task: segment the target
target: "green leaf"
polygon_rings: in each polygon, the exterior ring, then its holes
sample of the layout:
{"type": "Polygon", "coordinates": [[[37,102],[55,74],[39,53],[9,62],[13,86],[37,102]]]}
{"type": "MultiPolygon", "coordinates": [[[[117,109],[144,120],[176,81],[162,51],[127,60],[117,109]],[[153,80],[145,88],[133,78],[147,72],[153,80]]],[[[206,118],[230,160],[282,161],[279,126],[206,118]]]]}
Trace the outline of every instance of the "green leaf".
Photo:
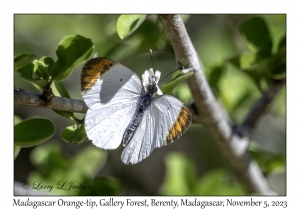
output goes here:
{"type": "Polygon", "coordinates": [[[21,147],[14,145],[14,156],[15,160],[18,155],[21,149],[21,147]]]}
{"type": "Polygon", "coordinates": [[[273,56],[272,60],[271,73],[271,77],[275,79],[282,79],[286,77],[286,36],[284,36],[281,40],[279,44],[277,53],[273,56]]]}
{"type": "Polygon", "coordinates": [[[71,172],[70,170],[77,173],[81,174],[87,177],[95,177],[99,171],[104,165],[107,159],[107,151],[99,149],[93,145],[90,145],[85,147],[78,153],[76,155],[72,160],[72,164],[71,169],[67,172],[71,172]]]}
{"type": "Polygon", "coordinates": [[[70,96],[63,82],[61,81],[54,81],[51,86],[52,90],[55,95],[56,96],[68,98],[70,98],[70,96]]]}
{"type": "Polygon", "coordinates": [[[250,91],[246,91],[243,93],[241,93],[240,97],[237,99],[236,104],[235,102],[232,106],[232,109],[230,110],[238,110],[239,107],[243,107],[241,105],[248,99],[251,97],[251,93],[250,91]]]}
{"type": "Polygon", "coordinates": [[[286,154],[284,153],[273,153],[265,151],[260,148],[262,148],[260,144],[253,142],[254,143],[250,144],[249,151],[255,160],[256,160],[264,174],[267,174],[278,168],[283,167],[286,165],[286,154]]]}
{"type": "Polygon", "coordinates": [[[226,179],[228,176],[223,169],[219,169],[218,170],[214,170],[206,173],[203,177],[196,182],[194,186],[195,192],[193,192],[197,195],[209,195],[207,196],[216,195],[240,195],[243,193],[242,192],[238,185],[234,183],[231,183],[227,180],[226,179]]]}
{"type": "Polygon", "coordinates": [[[228,59],[228,63],[232,65],[236,68],[240,70],[241,69],[240,56],[234,56],[236,57],[231,57],[233,58],[228,59]]]}
{"type": "Polygon", "coordinates": [[[208,81],[211,87],[214,88],[218,88],[218,84],[221,78],[225,71],[225,69],[223,65],[219,66],[217,66],[212,68],[212,71],[210,75],[209,76],[208,81]]]}
{"type": "Polygon", "coordinates": [[[279,51],[272,57],[271,68],[270,66],[271,71],[271,75],[270,76],[274,79],[282,79],[286,77],[286,49],[283,45],[283,47],[281,47],[279,51]]]}
{"type": "Polygon", "coordinates": [[[29,147],[40,144],[45,141],[49,139],[53,136],[55,130],[55,126],[54,125],[50,120],[39,118],[33,118],[35,119],[30,119],[22,122],[18,124],[14,127],[14,144],[23,147],[29,147]]]}
{"type": "Polygon", "coordinates": [[[18,116],[14,115],[14,125],[16,125],[22,122],[22,119],[18,116]]]}
{"type": "Polygon", "coordinates": [[[75,119],[73,112],[64,111],[54,110],[53,109],[54,112],[64,117],[73,121],[76,121],[76,117],[75,119]]]}
{"type": "Polygon", "coordinates": [[[21,55],[20,55],[14,58],[14,71],[16,71],[29,64],[34,60],[36,56],[32,54],[23,54],[21,55]]]}
{"type": "Polygon", "coordinates": [[[181,74],[176,77],[170,82],[164,85],[161,89],[164,94],[168,94],[172,92],[180,83],[184,81],[188,78],[193,75],[193,72],[188,72],[190,73],[182,74],[181,74]]]}
{"type": "Polygon", "coordinates": [[[286,35],[284,35],[284,36],[281,40],[278,47],[278,51],[282,48],[286,48],[286,35]]]}
{"type": "MultiPolygon", "coordinates": [[[[65,97],[66,98],[70,98],[70,96],[65,86],[62,81],[54,81],[51,86],[53,92],[55,96],[65,97]]],[[[74,121],[75,120],[76,120],[74,116],[73,112],[62,111],[54,110],[53,111],[62,116],[74,121]]]]}
{"type": "Polygon", "coordinates": [[[256,64],[257,66],[256,61],[256,54],[252,53],[243,53],[245,54],[241,55],[240,60],[240,68],[242,69],[246,69],[253,68],[256,64]]]}
{"type": "Polygon", "coordinates": [[[267,71],[269,67],[268,68],[269,59],[266,59],[259,62],[258,63],[253,61],[255,56],[255,54],[251,53],[248,53],[244,54],[240,57],[235,57],[228,60],[228,62],[234,66],[243,73],[250,77],[253,82],[258,89],[258,90],[262,91],[263,89],[262,85],[264,81],[268,78],[268,74],[269,74],[267,71]]]}
{"type": "Polygon", "coordinates": [[[40,58],[38,62],[39,66],[38,64],[38,71],[36,72],[38,76],[42,78],[46,81],[48,82],[50,78],[50,70],[55,62],[54,61],[51,57],[43,56],[45,57],[40,58]]]}
{"type": "Polygon", "coordinates": [[[267,25],[263,19],[259,17],[255,17],[251,19],[243,22],[240,26],[240,32],[248,48],[259,55],[259,58],[263,58],[267,57],[271,55],[272,46],[272,42],[270,34],[267,25]]]}
{"type": "Polygon", "coordinates": [[[40,64],[38,60],[33,61],[33,62],[18,70],[17,72],[20,73],[20,76],[27,81],[36,85],[37,85],[42,88],[43,87],[47,84],[47,79],[46,81],[43,77],[42,78],[43,74],[39,68],[40,64]]]}
{"type": "MultiPolygon", "coordinates": [[[[21,149],[21,147],[14,145],[14,156],[15,160],[18,155],[21,149]]],[[[14,115],[14,125],[16,125],[22,122],[22,119],[18,116],[14,115]]]]}
{"type": "Polygon", "coordinates": [[[146,15],[121,15],[118,20],[117,23],[117,31],[120,38],[123,39],[131,34],[142,24],[146,17],[146,15]]]}
{"type": "Polygon", "coordinates": [[[185,156],[179,153],[172,153],[167,156],[166,161],[166,165],[167,169],[165,177],[164,182],[160,190],[160,192],[164,195],[191,195],[191,191],[193,188],[196,181],[196,173],[194,165],[191,160],[190,160],[185,156]]]}
{"type": "Polygon", "coordinates": [[[66,169],[69,167],[70,163],[63,154],[58,144],[51,142],[52,143],[48,142],[47,143],[40,145],[39,146],[34,148],[30,155],[31,162],[34,164],[36,168],[40,168],[44,171],[48,173],[50,173],[56,169],[66,169]]]}
{"type": "Polygon", "coordinates": [[[182,83],[184,84],[180,84],[178,89],[176,89],[175,93],[174,93],[178,99],[184,103],[185,103],[185,104],[190,102],[192,98],[192,95],[190,89],[186,83],[182,83]]]}
{"type": "Polygon", "coordinates": [[[70,143],[81,143],[86,137],[86,135],[84,127],[82,124],[74,124],[76,125],[69,126],[62,130],[61,137],[65,142],[70,143]]]}
{"type": "Polygon", "coordinates": [[[195,189],[197,195],[220,195],[218,191],[222,185],[222,181],[226,176],[225,172],[221,170],[214,170],[216,171],[211,171],[206,173],[202,178],[197,181],[195,189]]]}
{"type": "Polygon", "coordinates": [[[79,35],[73,35],[71,36],[65,37],[59,44],[58,48],[56,52],[58,59],[53,66],[50,72],[51,76],[51,79],[55,81],[59,81],[63,80],[69,76],[74,68],[85,61],[91,56],[94,46],[91,40],[86,38],[79,35]]]}
{"type": "Polygon", "coordinates": [[[49,68],[50,69],[54,63],[54,60],[50,57],[43,57],[38,60],[34,60],[33,62],[18,70],[17,72],[21,74],[19,75],[24,79],[42,88],[49,80],[50,78],[49,68]]]}
{"type": "Polygon", "coordinates": [[[258,90],[262,92],[263,90],[261,83],[262,80],[266,78],[266,74],[264,72],[260,72],[256,70],[243,70],[242,72],[244,73],[251,78],[254,83],[258,89],[258,90]]]}

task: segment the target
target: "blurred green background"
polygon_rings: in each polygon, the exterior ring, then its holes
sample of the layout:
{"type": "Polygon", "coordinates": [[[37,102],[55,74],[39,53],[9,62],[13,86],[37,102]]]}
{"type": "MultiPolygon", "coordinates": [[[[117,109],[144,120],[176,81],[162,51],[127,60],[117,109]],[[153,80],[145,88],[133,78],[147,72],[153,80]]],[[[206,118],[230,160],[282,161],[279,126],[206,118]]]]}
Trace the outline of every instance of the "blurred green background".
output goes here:
{"type": "MultiPolygon", "coordinates": [[[[38,146],[21,149],[14,162],[14,181],[34,183],[36,181],[56,186],[59,181],[82,183],[93,187],[86,189],[65,191],[60,189],[53,189],[50,193],[58,195],[245,195],[243,188],[238,184],[209,136],[201,125],[191,125],[190,129],[178,140],[172,144],[154,151],[147,159],[136,165],[124,165],[120,158],[122,148],[112,151],[106,151],[96,148],[86,139],[82,144],[68,144],[60,139],[60,134],[63,128],[72,125],[71,121],[55,113],[51,110],[14,104],[14,114],[24,120],[37,116],[50,119],[56,127],[56,132],[52,139],[38,146]]],[[[107,57],[128,67],[140,75],[151,66],[149,51],[150,47],[153,52],[154,69],[162,70],[162,77],[178,67],[171,47],[164,32],[162,23],[157,15],[149,15],[139,28],[128,38],[121,40],[118,35],[116,25],[119,15],[14,15],[14,55],[27,54],[34,54],[38,59],[43,56],[49,56],[56,59],[55,51],[59,42],[68,35],[80,35],[91,39],[95,46],[93,56],[107,57]]],[[[230,59],[240,56],[249,51],[239,32],[240,23],[253,17],[261,17],[267,24],[273,44],[272,53],[275,53],[286,32],[286,15],[182,15],[189,35],[205,67],[205,73],[215,95],[228,112],[234,124],[241,123],[254,103],[261,97],[262,91],[267,89],[269,83],[262,81],[258,87],[256,80],[230,63],[230,59]]],[[[286,92],[284,87],[275,98],[267,113],[261,118],[250,136],[251,142],[249,150],[253,156],[258,162],[274,190],[281,195],[286,195],[286,92]]],[[[80,88],[80,77],[82,65],[79,66],[64,82],[72,99],[81,99],[80,88]]],[[[186,103],[190,102],[192,98],[187,85],[183,83],[171,93],[186,103]]],[[[14,78],[14,86],[36,92],[35,88],[15,73],[14,78]]],[[[162,85],[171,80],[171,76],[164,81],[162,85]]],[[[83,118],[82,114],[76,114],[77,118],[83,118]]]]}

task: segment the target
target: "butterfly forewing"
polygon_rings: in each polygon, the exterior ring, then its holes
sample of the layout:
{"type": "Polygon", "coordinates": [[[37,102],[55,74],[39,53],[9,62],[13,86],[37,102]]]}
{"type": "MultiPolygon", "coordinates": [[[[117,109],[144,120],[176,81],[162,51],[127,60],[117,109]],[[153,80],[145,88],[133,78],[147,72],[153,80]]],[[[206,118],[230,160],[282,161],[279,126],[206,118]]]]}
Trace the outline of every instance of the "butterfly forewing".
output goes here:
{"type": "Polygon", "coordinates": [[[83,98],[85,102],[89,109],[95,109],[104,105],[111,103],[117,103],[121,102],[125,99],[131,99],[138,98],[140,95],[142,90],[142,86],[141,82],[139,78],[136,74],[126,67],[109,59],[103,58],[95,58],[90,60],[84,65],[81,76],[81,90],[83,98]]]}
{"type": "Polygon", "coordinates": [[[106,58],[97,58],[89,60],[84,66],[81,77],[82,95],[85,102],[89,109],[85,117],[85,126],[87,137],[98,147],[105,149],[115,149],[120,145],[124,131],[130,122],[135,112],[136,108],[142,89],[141,81],[136,74],[124,66],[106,58]]]}

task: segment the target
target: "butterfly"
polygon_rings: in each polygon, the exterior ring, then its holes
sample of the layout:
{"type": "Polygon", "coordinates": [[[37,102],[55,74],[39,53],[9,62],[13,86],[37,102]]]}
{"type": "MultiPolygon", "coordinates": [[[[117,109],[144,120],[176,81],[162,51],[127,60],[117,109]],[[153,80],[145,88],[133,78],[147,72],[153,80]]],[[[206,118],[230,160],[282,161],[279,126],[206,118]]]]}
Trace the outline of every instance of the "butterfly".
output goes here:
{"type": "Polygon", "coordinates": [[[121,160],[126,164],[136,164],[148,157],[153,150],[173,142],[177,139],[187,130],[191,123],[192,117],[189,110],[181,101],[174,97],[169,95],[163,95],[158,85],[161,73],[152,69],[146,70],[142,77],[142,82],[136,74],[128,68],[108,58],[99,57],[88,60],[83,67],[81,77],[81,93],[84,101],[88,108],[84,121],[87,137],[97,147],[107,150],[112,150],[117,148],[122,144],[125,148],[121,155],[121,160]]]}

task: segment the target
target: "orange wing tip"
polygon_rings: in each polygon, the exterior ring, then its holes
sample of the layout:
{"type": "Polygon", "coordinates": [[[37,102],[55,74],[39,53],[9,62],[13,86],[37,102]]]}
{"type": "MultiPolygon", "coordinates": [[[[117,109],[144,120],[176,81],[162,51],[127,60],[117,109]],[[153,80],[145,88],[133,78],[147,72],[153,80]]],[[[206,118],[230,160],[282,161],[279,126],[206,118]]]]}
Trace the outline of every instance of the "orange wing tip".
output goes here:
{"type": "Polygon", "coordinates": [[[187,107],[185,106],[183,106],[178,116],[176,121],[169,131],[169,135],[167,137],[166,142],[167,144],[171,143],[175,140],[177,139],[187,130],[191,123],[192,119],[191,113],[187,107]]]}
{"type": "Polygon", "coordinates": [[[97,80],[98,81],[100,79],[101,75],[102,75],[109,70],[112,66],[116,64],[116,62],[106,58],[94,58],[89,60],[85,63],[85,64],[82,70],[81,79],[81,91],[83,92],[87,91],[93,87],[97,80]]]}

